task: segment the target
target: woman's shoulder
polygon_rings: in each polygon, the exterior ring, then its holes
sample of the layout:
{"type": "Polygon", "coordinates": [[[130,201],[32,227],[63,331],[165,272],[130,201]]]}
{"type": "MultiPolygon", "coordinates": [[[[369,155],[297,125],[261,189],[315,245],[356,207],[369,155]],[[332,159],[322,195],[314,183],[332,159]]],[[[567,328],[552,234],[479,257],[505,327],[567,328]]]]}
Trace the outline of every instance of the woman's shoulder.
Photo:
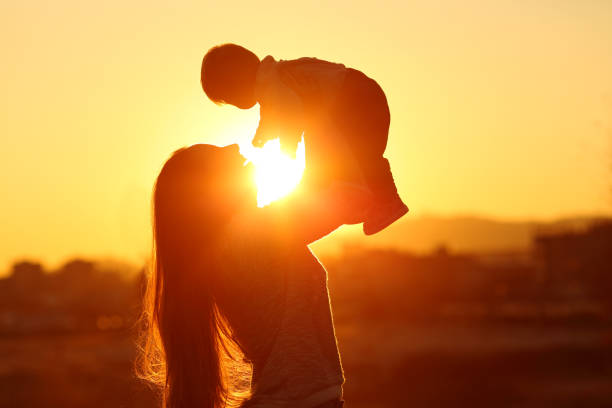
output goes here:
{"type": "Polygon", "coordinates": [[[219,249],[227,256],[232,256],[238,253],[246,255],[255,250],[257,246],[264,245],[264,239],[259,233],[259,229],[254,218],[250,213],[242,212],[233,216],[225,226],[219,240],[219,249]]]}
{"type": "Polygon", "coordinates": [[[250,213],[243,213],[235,216],[227,226],[219,241],[217,256],[220,275],[220,281],[225,286],[248,297],[252,295],[256,296],[260,295],[262,291],[267,292],[278,290],[284,280],[289,258],[285,256],[288,245],[284,247],[271,237],[268,230],[250,213]]]}
{"type": "Polygon", "coordinates": [[[258,216],[259,210],[241,212],[237,214],[229,221],[220,237],[218,244],[220,254],[225,260],[231,264],[244,264],[254,266],[261,263],[268,263],[272,261],[272,254],[282,255],[282,246],[277,238],[275,238],[271,230],[265,224],[265,220],[258,216]]]}

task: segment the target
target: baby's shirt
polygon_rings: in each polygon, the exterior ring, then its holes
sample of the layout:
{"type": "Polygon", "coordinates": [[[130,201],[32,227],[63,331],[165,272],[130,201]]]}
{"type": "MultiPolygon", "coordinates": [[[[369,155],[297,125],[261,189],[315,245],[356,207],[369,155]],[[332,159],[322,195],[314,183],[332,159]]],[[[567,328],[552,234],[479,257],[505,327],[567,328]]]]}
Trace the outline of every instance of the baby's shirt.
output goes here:
{"type": "Polygon", "coordinates": [[[314,122],[324,120],[327,112],[335,100],[342,85],[346,74],[346,69],[345,65],[306,57],[294,60],[282,60],[276,61],[272,56],[267,56],[261,62],[256,76],[255,95],[260,105],[260,121],[254,140],[254,145],[261,145],[268,140],[280,137],[282,142],[292,149],[296,146],[301,138],[302,132],[314,122]]]}

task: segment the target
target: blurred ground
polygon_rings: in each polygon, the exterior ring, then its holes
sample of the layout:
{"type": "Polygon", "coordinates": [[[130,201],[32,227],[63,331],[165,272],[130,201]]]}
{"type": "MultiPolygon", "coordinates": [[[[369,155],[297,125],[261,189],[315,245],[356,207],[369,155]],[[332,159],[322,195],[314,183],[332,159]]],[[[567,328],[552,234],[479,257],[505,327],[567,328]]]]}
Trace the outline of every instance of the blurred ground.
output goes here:
{"type": "MultiPolygon", "coordinates": [[[[530,252],[492,255],[456,254],[442,248],[426,256],[387,250],[348,250],[341,256],[322,260],[327,269],[336,330],[346,378],[345,395],[346,408],[421,407],[510,407],[514,408],[573,407],[612,407],[612,228],[612,222],[581,232],[537,237],[530,252]]],[[[108,408],[151,408],[157,406],[152,391],[133,376],[133,361],[136,353],[134,323],[138,312],[143,280],[142,272],[81,260],[71,260],[56,271],[46,271],[38,262],[16,262],[8,278],[0,279],[0,408],[75,407],[108,408]]]]}
{"type": "Polygon", "coordinates": [[[501,327],[495,328],[469,327],[426,327],[398,329],[383,323],[360,329],[341,326],[338,331],[347,379],[345,390],[347,406],[356,408],[379,407],[595,407],[612,406],[612,350],[609,343],[612,330],[586,330],[580,333],[566,328],[501,327]]]}
{"type": "MultiPolygon", "coordinates": [[[[612,329],[509,327],[401,327],[382,321],[366,325],[344,323],[337,326],[337,332],[346,376],[345,393],[346,406],[358,408],[407,407],[603,407],[612,405],[612,329]]],[[[133,341],[127,330],[102,333],[7,337],[0,339],[0,408],[30,407],[154,407],[154,398],[149,389],[132,377],[133,341]]]]}

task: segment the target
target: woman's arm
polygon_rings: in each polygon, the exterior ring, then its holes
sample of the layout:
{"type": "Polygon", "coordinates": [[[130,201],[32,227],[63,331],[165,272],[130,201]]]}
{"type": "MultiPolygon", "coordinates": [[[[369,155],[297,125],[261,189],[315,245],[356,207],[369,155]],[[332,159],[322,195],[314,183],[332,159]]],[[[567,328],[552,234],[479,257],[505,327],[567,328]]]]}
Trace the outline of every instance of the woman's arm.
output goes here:
{"type": "Polygon", "coordinates": [[[330,187],[314,193],[303,192],[298,190],[284,199],[273,203],[265,207],[255,209],[256,213],[252,214],[261,228],[265,228],[270,235],[283,241],[290,241],[309,244],[329,234],[343,224],[352,224],[363,222],[366,214],[372,203],[372,195],[368,190],[356,184],[344,183],[334,183],[330,187]]]}

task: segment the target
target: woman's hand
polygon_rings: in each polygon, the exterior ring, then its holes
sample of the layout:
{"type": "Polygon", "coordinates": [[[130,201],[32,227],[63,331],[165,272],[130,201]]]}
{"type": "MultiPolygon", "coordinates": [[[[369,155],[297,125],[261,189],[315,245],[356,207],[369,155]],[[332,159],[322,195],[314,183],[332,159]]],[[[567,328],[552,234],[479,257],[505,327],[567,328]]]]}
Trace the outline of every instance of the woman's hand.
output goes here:
{"type": "Polygon", "coordinates": [[[319,198],[323,205],[329,205],[330,211],[336,212],[335,217],[343,224],[355,224],[363,222],[368,212],[371,208],[373,204],[374,198],[370,190],[356,183],[342,182],[333,182],[322,194],[319,198]]]}

